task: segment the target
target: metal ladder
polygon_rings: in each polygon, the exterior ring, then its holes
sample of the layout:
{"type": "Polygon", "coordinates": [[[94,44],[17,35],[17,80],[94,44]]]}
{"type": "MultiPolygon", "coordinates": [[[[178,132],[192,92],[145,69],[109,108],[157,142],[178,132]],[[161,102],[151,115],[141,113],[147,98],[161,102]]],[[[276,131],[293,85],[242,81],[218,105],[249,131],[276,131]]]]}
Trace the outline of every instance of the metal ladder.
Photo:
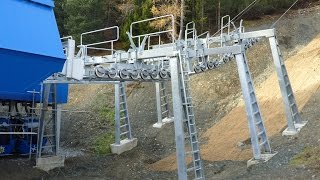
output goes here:
{"type": "Polygon", "coordinates": [[[161,110],[162,120],[163,118],[167,118],[171,117],[169,115],[169,109],[168,98],[165,85],[167,84],[165,82],[161,82],[159,83],[160,87],[160,92],[161,106],[161,110]]]}
{"type": "Polygon", "coordinates": [[[115,84],[115,144],[120,144],[122,139],[132,139],[131,127],[128,113],[126,96],[125,83],[126,82],[119,82],[115,84]]]}
{"type": "Polygon", "coordinates": [[[184,126],[188,126],[183,130],[187,130],[187,134],[185,143],[186,142],[188,142],[188,138],[191,147],[190,151],[186,152],[186,156],[191,155],[192,155],[192,163],[191,167],[187,168],[187,172],[191,172],[193,171],[195,179],[205,179],[204,175],[204,171],[200,155],[200,150],[197,130],[196,125],[195,118],[192,101],[189,82],[190,81],[189,72],[187,66],[186,60],[187,60],[185,55],[180,52],[179,55],[180,64],[181,88],[182,103],[183,107],[184,119],[184,126]]]}
{"type": "Polygon", "coordinates": [[[270,37],[269,40],[276,69],[279,81],[281,91],[284,103],[286,115],[288,123],[288,127],[283,133],[283,135],[293,135],[299,132],[302,127],[307,123],[303,122],[299,112],[298,109],[292,88],[285,65],[283,57],[281,53],[277,38],[274,36],[275,37],[270,37]]]}
{"type": "Polygon", "coordinates": [[[253,160],[266,160],[266,158],[263,154],[271,155],[271,149],[264,125],[260,110],[257,100],[253,82],[244,52],[236,55],[236,59],[241,86],[245,103],[245,107],[246,109],[249,126],[249,130],[250,134],[252,147],[254,156],[253,160]]]}
{"type": "Polygon", "coordinates": [[[61,108],[57,103],[57,85],[55,84],[44,84],[43,87],[43,95],[41,100],[42,104],[39,122],[38,142],[37,145],[37,158],[41,158],[45,155],[47,157],[52,156],[56,156],[58,153],[59,147],[60,125],[61,111],[59,111],[59,108],[61,108]],[[49,103],[49,98],[51,101],[51,103],[49,103]],[[49,112],[51,112],[51,116],[50,117],[49,112]]]}
{"type": "Polygon", "coordinates": [[[158,122],[153,125],[153,127],[157,128],[161,128],[163,124],[167,123],[171,121],[170,114],[169,106],[168,101],[168,96],[166,88],[166,82],[162,81],[163,82],[157,82],[155,83],[156,87],[156,91],[157,109],[157,114],[158,122]]]}
{"type": "MultiPolygon", "coordinates": [[[[165,81],[160,81],[162,82],[157,82],[155,83],[156,89],[156,95],[157,115],[157,119],[158,119],[157,123],[153,124],[153,127],[156,128],[161,128],[164,124],[169,123],[173,121],[173,118],[171,117],[171,113],[169,105],[169,96],[168,91],[166,88],[167,82],[165,81]]],[[[159,67],[163,68],[164,69],[170,69],[169,59],[164,59],[159,63],[159,67]]]]}

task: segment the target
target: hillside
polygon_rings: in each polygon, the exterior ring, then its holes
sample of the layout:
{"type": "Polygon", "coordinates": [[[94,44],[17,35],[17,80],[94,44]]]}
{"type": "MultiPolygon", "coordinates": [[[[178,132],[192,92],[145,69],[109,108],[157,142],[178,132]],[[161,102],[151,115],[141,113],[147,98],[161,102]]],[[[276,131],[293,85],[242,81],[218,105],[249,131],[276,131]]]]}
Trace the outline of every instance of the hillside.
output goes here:
{"type": "MultiPolygon", "coordinates": [[[[202,157],[204,160],[211,161],[222,161],[226,160],[243,161],[250,159],[252,156],[252,152],[250,144],[245,144],[250,137],[248,132],[247,119],[245,111],[244,102],[241,100],[235,108],[234,108],[216,124],[205,132],[202,137],[206,143],[201,147],[202,157]],[[237,146],[240,143],[244,143],[245,148],[237,146]]],[[[289,58],[286,62],[287,69],[296,98],[296,100],[300,110],[302,110],[310,99],[316,93],[320,86],[320,36],[318,36],[305,47],[300,50],[297,54],[289,58]]],[[[257,87],[256,92],[264,120],[268,136],[271,137],[282,132],[286,126],[286,122],[281,94],[276,73],[274,73],[257,87]]],[[[176,164],[172,163],[175,159],[175,154],[152,165],[155,170],[172,170],[176,169],[176,164]]]]}

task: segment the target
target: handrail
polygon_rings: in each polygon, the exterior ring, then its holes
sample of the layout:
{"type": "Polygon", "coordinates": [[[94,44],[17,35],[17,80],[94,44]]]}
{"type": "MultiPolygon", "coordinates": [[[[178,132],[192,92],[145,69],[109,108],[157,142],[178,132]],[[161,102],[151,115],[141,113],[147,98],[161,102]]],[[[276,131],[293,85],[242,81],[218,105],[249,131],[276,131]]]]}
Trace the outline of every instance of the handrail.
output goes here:
{"type": "MultiPolygon", "coordinates": [[[[141,37],[146,36],[150,36],[166,33],[171,32],[172,40],[173,44],[175,40],[174,34],[175,30],[174,21],[174,17],[171,13],[170,15],[166,15],[152,18],[147,19],[138,21],[131,23],[130,28],[130,32],[131,38],[138,38],[140,40],[141,37]],[[152,33],[143,34],[137,35],[133,35],[133,25],[141,23],[146,22],[152,21],[165,18],[167,18],[170,17],[171,19],[172,28],[168,30],[160,31],[152,33]]],[[[140,42],[139,43],[140,45],[140,42]]]]}
{"type": "Polygon", "coordinates": [[[148,38],[148,49],[149,51],[151,44],[150,46],[151,38],[152,37],[158,37],[158,46],[162,45],[161,44],[161,38],[160,34],[156,34],[158,35],[149,35],[148,38]]]}
{"type": "Polygon", "coordinates": [[[231,19],[230,15],[225,15],[227,16],[223,16],[221,19],[221,47],[222,47],[224,46],[223,41],[223,32],[224,28],[226,28],[227,26],[228,30],[228,36],[230,33],[231,19]],[[227,18],[228,18],[228,22],[225,26],[224,23],[224,19],[227,18]]]}
{"type": "Polygon", "coordinates": [[[192,36],[193,36],[192,39],[194,39],[196,35],[195,32],[196,31],[195,27],[195,23],[192,21],[186,24],[185,35],[185,41],[187,39],[189,34],[193,33],[192,36]],[[189,26],[192,25],[192,26],[190,29],[189,26]]]}
{"type": "Polygon", "coordinates": [[[228,27],[228,36],[230,33],[230,24],[231,26],[230,22],[231,24],[231,19],[230,15],[225,15],[227,16],[223,16],[221,19],[221,35],[223,33],[223,29],[227,27],[228,27]],[[228,22],[225,26],[224,23],[224,19],[227,18],[228,18],[228,22]]]}
{"type": "Polygon", "coordinates": [[[199,38],[205,35],[207,36],[205,37],[210,36],[209,31],[207,31],[197,36],[199,38]]]}
{"type": "Polygon", "coordinates": [[[109,27],[105,28],[92,31],[86,32],[81,34],[80,41],[81,46],[88,46],[86,47],[90,46],[99,45],[101,44],[112,43],[119,40],[119,27],[117,26],[111,26],[113,27],[109,27]],[[99,32],[106,31],[108,30],[116,30],[117,35],[115,39],[113,39],[105,41],[99,42],[88,44],[83,44],[83,37],[84,35],[93,34],[99,32]]]}

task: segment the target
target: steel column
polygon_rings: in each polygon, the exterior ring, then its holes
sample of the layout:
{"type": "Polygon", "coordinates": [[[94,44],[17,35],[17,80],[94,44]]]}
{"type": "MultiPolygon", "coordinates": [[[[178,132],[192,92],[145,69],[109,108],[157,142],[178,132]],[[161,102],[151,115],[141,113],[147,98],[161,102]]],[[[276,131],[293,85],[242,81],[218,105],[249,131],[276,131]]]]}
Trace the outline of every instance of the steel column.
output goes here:
{"type": "MultiPolygon", "coordinates": [[[[284,62],[279,51],[277,43],[276,38],[275,36],[269,38],[269,41],[276,70],[280,87],[281,92],[284,105],[285,109],[286,118],[287,120],[288,128],[287,130],[292,132],[296,134],[297,130],[295,126],[295,123],[301,123],[301,119],[300,116],[294,120],[294,119],[290,106],[290,102],[288,98],[289,96],[287,89],[286,81],[285,79],[283,70],[286,71],[284,64],[284,62]]],[[[289,78],[286,80],[290,83],[289,78]]]]}
{"type": "Polygon", "coordinates": [[[171,58],[170,61],[171,76],[172,90],[173,105],[174,119],[175,136],[176,148],[176,153],[178,169],[178,179],[181,180],[186,180],[187,178],[187,172],[185,154],[185,148],[183,124],[183,113],[182,104],[180,82],[180,77],[178,65],[178,59],[176,58],[171,58]]]}
{"type": "Polygon", "coordinates": [[[240,54],[236,54],[236,59],[239,76],[240,80],[240,84],[242,89],[243,95],[243,99],[245,103],[246,113],[248,121],[250,137],[251,137],[252,148],[254,157],[254,159],[261,159],[261,154],[258,136],[256,136],[257,133],[255,121],[253,114],[253,110],[252,105],[250,99],[250,93],[248,85],[249,78],[247,75],[246,71],[247,71],[244,63],[245,61],[244,53],[240,54]]]}
{"type": "Polygon", "coordinates": [[[120,117],[120,82],[116,83],[115,84],[115,144],[120,144],[121,139],[120,136],[120,126],[121,122],[120,117]]]}

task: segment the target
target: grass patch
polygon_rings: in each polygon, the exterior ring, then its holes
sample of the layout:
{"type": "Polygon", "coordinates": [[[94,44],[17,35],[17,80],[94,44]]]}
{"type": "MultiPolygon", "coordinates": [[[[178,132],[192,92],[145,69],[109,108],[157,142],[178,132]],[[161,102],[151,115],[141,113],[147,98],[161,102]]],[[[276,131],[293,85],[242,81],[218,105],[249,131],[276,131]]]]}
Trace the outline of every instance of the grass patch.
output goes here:
{"type": "Polygon", "coordinates": [[[101,122],[107,122],[110,126],[114,126],[115,120],[115,113],[113,108],[109,108],[108,106],[101,106],[101,107],[97,109],[97,111],[99,114],[101,122]]]}
{"type": "Polygon", "coordinates": [[[105,134],[97,138],[94,143],[94,149],[95,153],[99,154],[100,155],[106,155],[111,153],[111,149],[110,144],[114,143],[115,139],[114,134],[112,133],[109,133],[105,134]]]}
{"type": "Polygon", "coordinates": [[[309,168],[320,169],[320,147],[306,147],[302,152],[294,156],[292,160],[290,162],[291,165],[301,166],[302,165],[309,167],[309,168]]]}

